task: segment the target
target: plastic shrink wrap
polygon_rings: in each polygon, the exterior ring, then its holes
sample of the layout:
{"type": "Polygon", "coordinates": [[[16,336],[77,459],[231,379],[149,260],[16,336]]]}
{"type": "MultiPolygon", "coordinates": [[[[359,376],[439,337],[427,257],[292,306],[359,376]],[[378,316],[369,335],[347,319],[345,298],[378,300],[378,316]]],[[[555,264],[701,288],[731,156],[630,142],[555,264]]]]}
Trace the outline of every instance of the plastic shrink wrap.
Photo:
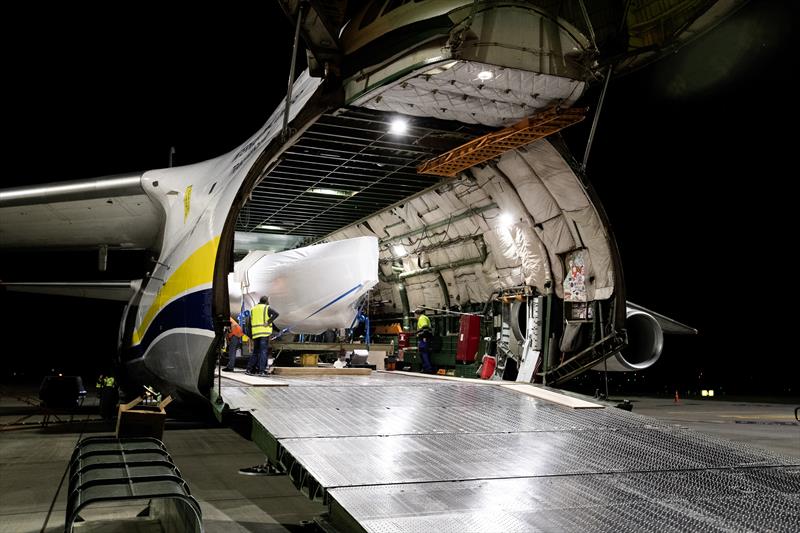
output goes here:
{"type": "Polygon", "coordinates": [[[350,327],[355,319],[358,301],[378,282],[378,239],[374,237],[358,237],[276,253],[257,251],[250,252],[245,258],[235,264],[234,272],[229,275],[230,309],[234,317],[241,310],[243,293],[245,310],[252,308],[264,294],[270,297],[270,307],[281,313],[275,324],[279,329],[288,328],[290,332],[317,334],[329,329],[350,327]]]}

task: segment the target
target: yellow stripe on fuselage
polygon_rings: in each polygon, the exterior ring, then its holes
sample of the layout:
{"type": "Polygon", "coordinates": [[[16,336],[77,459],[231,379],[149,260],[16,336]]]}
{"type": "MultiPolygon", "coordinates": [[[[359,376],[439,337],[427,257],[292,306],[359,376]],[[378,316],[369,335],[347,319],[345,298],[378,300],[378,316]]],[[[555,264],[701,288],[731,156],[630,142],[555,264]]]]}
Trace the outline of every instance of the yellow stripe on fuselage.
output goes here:
{"type": "Polygon", "coordinates": [[[178,295],[200,285],[206,284],[211,282],[213,274],[216,254],[220,237],[216,237],[203,245],[190,255],[174,272],[166,281],[159,290],[153,302],[147,311],[141,323],[133,334],[133,345],[139,344],[156,314],[169,302],[178,295]]]}

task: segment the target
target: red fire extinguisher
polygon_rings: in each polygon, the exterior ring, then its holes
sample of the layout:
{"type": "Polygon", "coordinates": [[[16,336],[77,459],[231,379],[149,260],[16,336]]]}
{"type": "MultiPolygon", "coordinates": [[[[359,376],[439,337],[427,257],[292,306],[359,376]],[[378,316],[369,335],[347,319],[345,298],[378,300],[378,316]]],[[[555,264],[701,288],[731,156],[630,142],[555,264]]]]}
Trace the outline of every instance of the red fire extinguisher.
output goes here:
{"type": "Polygon", "coordinates": [[[496,366],[496,357],[488,355],[484,355],[482,359],[480,378],[485,380],[491,378],[494,374],[496,366]]]}

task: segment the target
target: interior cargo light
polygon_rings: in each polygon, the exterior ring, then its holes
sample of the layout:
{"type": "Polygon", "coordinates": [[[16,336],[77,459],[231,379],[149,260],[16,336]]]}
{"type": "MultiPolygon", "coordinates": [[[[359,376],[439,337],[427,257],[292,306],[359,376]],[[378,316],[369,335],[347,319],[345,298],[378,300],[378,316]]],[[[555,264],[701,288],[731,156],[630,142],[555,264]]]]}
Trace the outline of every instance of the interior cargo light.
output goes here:
{"type": "Polygon", "coordinates": [[[395,245],[393,248],[394,254],[398,257],[403,257],[407,255],[407,252],[405,248],[401,245],[395,245]]]}
{"type": "Polygon", "coordinates": [[[499,226],[503,228],[507,228],[513,225],[514,221],[513,216],[508,213],[502,213],[499,217],[499,226]]]}
{"type": "Polygon", "coordinates": [[[493,76],[494,76],[492,72],[487,70],[486,70],[479,72],[477,76],[482,81],[487,81],[493,78],[493,76]]]}
{"type": "Polygon", "coordinates": [[[308,193],[335,196],[349,197],[355,195],[358,191],[344,190],[340,189],[318,188],[309,188],[307,191],[308,193]]]}
{"type": "Polygon", "coordinates": [[[280,226],[270,225],[262,225],[258,226],[259,229],[272,230],[276,230],[280,231],[285,229],[284,228],[280,226]]]}
{"type": "Polygon", "coordinates": [[[402,135],[407,132],[408,125],[407,121],[403,119],[397,118],[392,121],[389,132],[393,134],[402,135]]]}

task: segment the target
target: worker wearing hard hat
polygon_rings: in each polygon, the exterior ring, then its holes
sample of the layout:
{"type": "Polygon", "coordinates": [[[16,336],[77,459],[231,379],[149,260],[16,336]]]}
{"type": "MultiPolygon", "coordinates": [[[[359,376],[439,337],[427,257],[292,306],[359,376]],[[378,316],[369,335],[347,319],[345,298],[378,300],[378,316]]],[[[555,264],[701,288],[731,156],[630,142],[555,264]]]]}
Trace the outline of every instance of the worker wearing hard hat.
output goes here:
{"type": "Polygon", "coordinates": [[[418,349],[422,362],[423,372],[428,373],[433,373],[434,371],[431,361],[431,346],[432,338],[431,321],[426,315],[423,307],[418,307],[414,312],[417,319],[417,333],[418,349]]]}

